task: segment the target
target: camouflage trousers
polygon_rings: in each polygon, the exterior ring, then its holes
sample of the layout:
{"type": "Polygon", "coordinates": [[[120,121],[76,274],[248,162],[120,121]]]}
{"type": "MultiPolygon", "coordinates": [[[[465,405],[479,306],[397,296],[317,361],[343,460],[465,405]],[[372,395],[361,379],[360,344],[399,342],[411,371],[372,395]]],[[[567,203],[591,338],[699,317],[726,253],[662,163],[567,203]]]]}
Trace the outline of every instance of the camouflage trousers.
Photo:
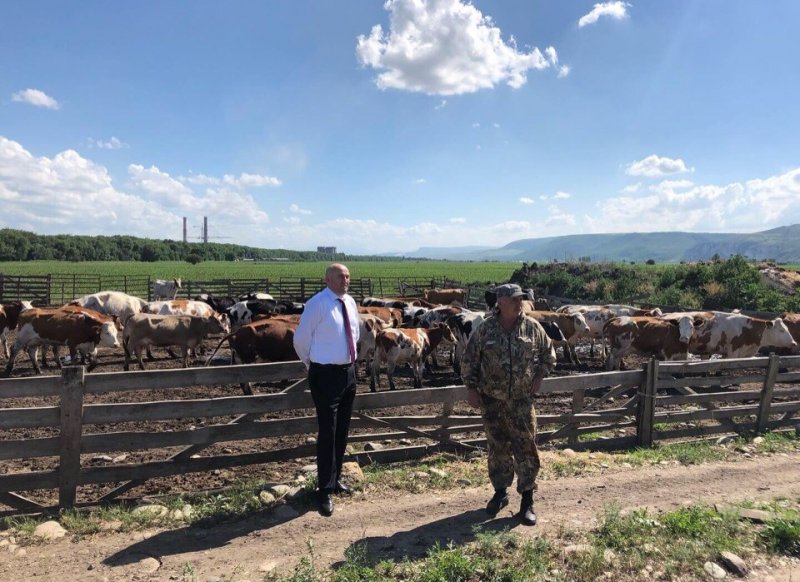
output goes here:
{"type": "Polygon", "coordinates": [[[515,472],[517,476],[517,492],[537,489],[536,480],[540,467],[540,459],[535,441],[537,422],[532,400],[528,398],[509,400],[500,400],[481,395],[481,410],[488,443],[488,467],[490,480],[495,489],[508,488],[512,483],[515,472]]]}

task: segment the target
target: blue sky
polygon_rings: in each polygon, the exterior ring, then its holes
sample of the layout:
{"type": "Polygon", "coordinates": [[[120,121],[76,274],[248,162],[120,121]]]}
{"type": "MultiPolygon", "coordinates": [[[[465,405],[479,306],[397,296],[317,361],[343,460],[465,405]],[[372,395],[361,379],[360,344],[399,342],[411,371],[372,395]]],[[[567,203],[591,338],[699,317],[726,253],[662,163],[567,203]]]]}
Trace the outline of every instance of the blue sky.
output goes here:
{"type": "Polygon", "coordinates": [[[120,234],[180,239],[182,216],[188,216],[193,236],[206,214],[219,242],[302,249],[332,244],[347,252],[411,251],[421,246],[502,245],[519,238],[598,232],[667,231],[747,232],[800,222],[800,44],[795,40],[800,4],[795,0],[653,0],[636,2],[415,0],[295,2],[15,2],[3,6],[0,56],[0,225],[43,233],[120,234]]]}

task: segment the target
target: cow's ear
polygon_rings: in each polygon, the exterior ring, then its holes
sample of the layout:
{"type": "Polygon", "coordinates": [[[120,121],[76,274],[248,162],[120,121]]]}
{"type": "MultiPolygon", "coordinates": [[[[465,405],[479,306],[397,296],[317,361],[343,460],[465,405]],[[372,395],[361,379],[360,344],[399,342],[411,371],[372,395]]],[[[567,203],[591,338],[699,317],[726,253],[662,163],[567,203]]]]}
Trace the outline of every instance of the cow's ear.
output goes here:
{"type": "Polygon", "coordinates": [[[701,318],[695,318],[693,322],[693,326],[695,327],[699,327],[705,324],[705,320],[701,318]]]}
{"type": "Polygon", "coordinates": [[[671,319],[669,320],[665,320],[667,321],[672,325],[677,327],[678,325],[679,327],[679,321],[677,320],[671,319]]]}
{"type": "Polygon", "coordinates": [[[768,328],[771,328],[775,326],[775,320],[768,320],[766,323],[768,328]]]}

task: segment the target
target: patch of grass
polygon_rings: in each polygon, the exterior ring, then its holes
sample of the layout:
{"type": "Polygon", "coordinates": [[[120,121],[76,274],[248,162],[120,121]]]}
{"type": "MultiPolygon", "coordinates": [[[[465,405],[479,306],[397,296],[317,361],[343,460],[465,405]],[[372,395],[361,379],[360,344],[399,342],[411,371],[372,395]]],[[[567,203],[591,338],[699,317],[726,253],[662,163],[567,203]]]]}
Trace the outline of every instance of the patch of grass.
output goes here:
{"type": "Polygon", "coordinates": [[[796,516],[792,517],[781,517],[770,521],[760,533],[759,538],[763,545],[772,553],[783,554],[794,556],[800,556],[800,517],[796,516]]]}
{"type": "Polygon", "coordinates": [[[775,432],[769,432],[762,435],[763,439],[758,444],[753,443],[758,453],[770,453],[791,452],[800,450],[800,437],[796,431],[779,431],[775,432]]]}
{"type": "Polygon", "coordinates": [[[667,444],[650,448],[639,448],[621,455],[626,461],[634,465],[654,464],[663,461],[672,461],[676,460],[683,464],[696,464],[724,460],[729,455],[729,451],[722,447],[712,443],[699,442],[667,444]]]}
{"type": "Polygon", "coordinates": [[[418,493],[428,490],[453,488],[463,486],[479,486],[488,483],[488,473],[483,455],[467,458],[451,454],[439,454],[426,459],[422,462],[417,461],[394,464],[390,466],[374,464],[363,468],[365,479],[363,490],[393,489],[418,493]],[[444,476],[437,473],[444,470],[444,476]]]}
{"type": "Polygon", "coordinates": [[[552,474],[556,477],[564,477],[580,475],[586,472],[592,465],[586,458],[578,456],[578,457],[559,459],[551,462],[545,466],[545,471],[552,474]]]}

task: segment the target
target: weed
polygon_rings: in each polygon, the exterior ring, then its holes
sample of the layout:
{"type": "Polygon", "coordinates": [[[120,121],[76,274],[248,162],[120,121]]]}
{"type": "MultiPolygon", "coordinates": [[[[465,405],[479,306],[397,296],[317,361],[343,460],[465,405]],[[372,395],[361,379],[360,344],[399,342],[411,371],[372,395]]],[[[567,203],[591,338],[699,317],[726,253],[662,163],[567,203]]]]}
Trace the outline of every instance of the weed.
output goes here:
{"type": "Polygon", "coordinates": [[[782,517],[770,521],[762,531],[759,536],[762,543],[770,552],[790,555],[795,556],[800,556],[800,517],[782,517]]]}

